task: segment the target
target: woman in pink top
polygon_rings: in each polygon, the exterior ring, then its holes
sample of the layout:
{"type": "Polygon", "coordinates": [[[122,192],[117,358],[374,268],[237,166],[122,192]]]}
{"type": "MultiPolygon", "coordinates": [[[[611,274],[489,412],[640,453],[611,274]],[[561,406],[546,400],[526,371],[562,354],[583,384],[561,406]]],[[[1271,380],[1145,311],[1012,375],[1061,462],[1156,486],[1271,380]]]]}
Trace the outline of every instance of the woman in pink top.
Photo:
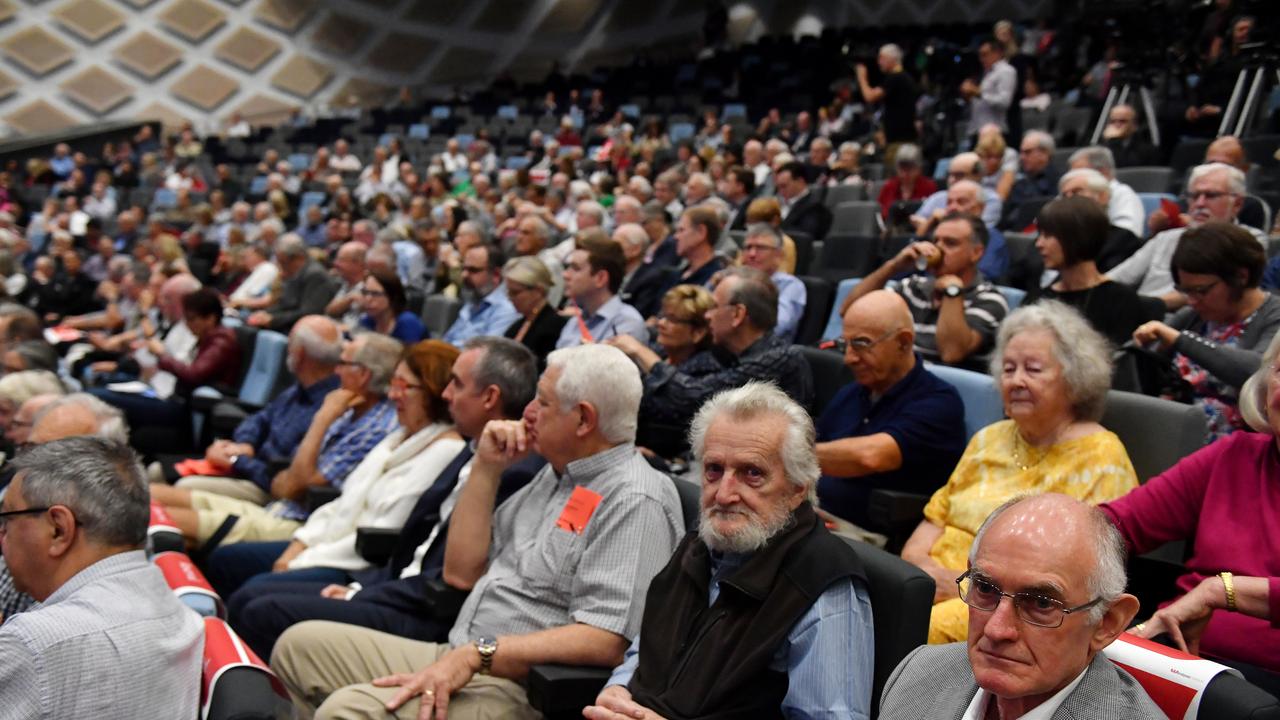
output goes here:
{"type": "Polygon", "coordinates": [[[1178,597],[1132,631],[1143,638],[1168,633],[1183,650],[1265,670],[1249,679],[1273,689],[1280,686],[1280,387],[1280,335],[1267,347],[1260,369],[1247,381],[1240,394],[1240,408],[1245,419],[1258,433],[1238,432],[1212,443],[1125,496],[1100,506],[1117,526],[1134,553],[1145,553],[1168,541],[1189,540],[1194,551],[1186,562],[1187,572],[1177,580],[1178,597]]]}

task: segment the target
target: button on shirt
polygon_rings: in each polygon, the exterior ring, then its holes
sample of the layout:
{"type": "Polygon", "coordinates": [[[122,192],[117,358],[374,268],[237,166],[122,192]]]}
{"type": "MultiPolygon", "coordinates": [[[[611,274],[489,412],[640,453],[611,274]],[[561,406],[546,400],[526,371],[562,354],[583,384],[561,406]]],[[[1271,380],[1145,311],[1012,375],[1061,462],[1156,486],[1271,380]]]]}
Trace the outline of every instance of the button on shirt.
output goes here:
{"type": "Polygon", "coordinates": [[[296,382],[263,409],[243,420],[232,435],[236,443],[247,443],[255,447],[255,456],[239,456],[232,467],[233,475],[252,481],[264,490],[269,492],[271,479],[267,466],[273,460],[290,458],[296,450],[327,393],[339,386],[340,380],[334,374],[305,388],[296,382]]]}
{"type": "Polygon", "coordinates": [[[501,505],[495,512],[489,568],[468,596],[449,635],[450,645],[461,646],[481,637],[528,633],[580,622],[629,638],[639,634],[647,585],[669,559],[685,530],[676,489],[669,478],[651,468],[631,443],[626,443],[568,464],[562,477],[548,465],[528,485],[501,505]],[[578,486],[603,496],[579,534],[556,525],[571,495],[578,486]]]}
{"type": "MultiPolygon", "coordinates": [[[[773,657],[770,669],[788,674],[788,687],[781,706],[783,716],[790,718],[864,719],[868,717],[874,667],[872,610],[867,592],[861,581],[846,579],[828,587],[793,627],[773,657]]],[[[713,555],[708,607],[715,603],[720,591],[721,580],[745,563],[749,555],[713,555]]],[[[623,663],[615,669],[605,686],[628,685],[639,664],[639,639],[638,635],[626,652],[623,663]]]]}
{"type": "Polygon", "coordinates": [[[481,336],[503,336],[505,332],[520,316],[508,299],[505,285],[500,285],[479,301],[464,305],[457,319],[446,333],[443,339],[453,345],[460,346],[471,338],[481,336]]]}
{"type": "Polygon", "coordinates": [[[778,291],[778,300],[777,319],[773,334],[788,341],[794,341],[800,319],[803,315],[807,299],[807,290],[803,282],[793,275],[779,271],[772,274],[771,278],[778,291]]]}
{"type": "Polygon", "coordinates": [[[158,571],[140,550],[114,554],[81,570],[46,599],[0,626],[0,718],[65,720],[88,717],[97,720],[129,720],[154,717],[195,718],[198,711],[204,628],[202,621],[173,594],[158,571]]]}
{"type": "Polygon", "coordinates": [[[623,302],[620,297],[615,295],[602,305],[592,314],[583,313],[581,323],[571,318],[564,325],[556,345],[557,349],[577,346],[583,344],[582,323],[596,342],[619,335],[630,335],[642,343],[648,343],[649,335],[644,319],[634,307],[623,302]]]}

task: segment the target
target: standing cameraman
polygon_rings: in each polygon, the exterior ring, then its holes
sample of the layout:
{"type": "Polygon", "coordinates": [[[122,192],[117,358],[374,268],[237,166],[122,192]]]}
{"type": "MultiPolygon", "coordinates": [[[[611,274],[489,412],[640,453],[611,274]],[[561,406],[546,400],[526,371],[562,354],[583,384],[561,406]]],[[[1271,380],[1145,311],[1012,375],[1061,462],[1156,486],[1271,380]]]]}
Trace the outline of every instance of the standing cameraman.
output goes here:
{"type": "Polygon", "coordinates": [[[886,147],[884,161],[886,167],[893,167],[898,148],[904,143],[916,143],[919,137],[916,118],[916,102],[919,96],[919,90],[913,79],[904,70],[902,63],[903,51],[896,44],[887,44],[880,48],[876,63],[883,74],[881,87],[872,87],[868,81],[868,70],[865,64],[859,62],[855,68],[858,82],[864,101],[870,104],[883,103],[882,124],[886,147]]]}

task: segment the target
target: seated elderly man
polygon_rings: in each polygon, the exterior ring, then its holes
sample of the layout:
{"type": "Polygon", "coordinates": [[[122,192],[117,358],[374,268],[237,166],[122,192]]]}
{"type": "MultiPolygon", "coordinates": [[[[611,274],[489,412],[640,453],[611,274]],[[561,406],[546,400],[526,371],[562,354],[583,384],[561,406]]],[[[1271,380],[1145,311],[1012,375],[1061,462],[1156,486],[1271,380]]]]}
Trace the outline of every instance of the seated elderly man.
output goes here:
{"type": "MultiPolygon", "coordinates": [[[[917,235],[923,236],[929,233],[948,213],[946,209],[948,198],[947,188],[956,183],[967,180],[980,184],[983,176],[983,165],[980,156],[972,152],[959,153],[952,159],[948,167],[948,186],[930,195],[910,218],[917,235]]],[[[1003,199],[991,188],[982,188],[983,207],[981,216],[985,224],[990,227],[995,226],[1003,213],[1003,199]]]]}
{"type": "Polygon", "coordinates": [[[689,374],[664,361],[654,350],[630,338],[618,337],[608,342],[621,349],[636,362],[644,376],[644,399],[641,405],[641,422],[684,427],[706,400],[719,391],[740,386],[751,380],[773,381],[803,407],[811,407],[814,393],[812,375],[808,363],[790,343],[772,332],[776,322],[778,301],[776,288],[764,273],[754,268],[738,267],[723,271],[713,291],[716,306],[706,314],[714,344],[733,359],[724,369],[711,373],[689,374]]]}
{"type": "Polygon", "coordinates": [[[828,531],[810,503],[819,470],[813,444],[814,428],[806,411],[772,385],[754,382],[716,395],[698,412],[691,430],[693,451],[702,475],[701,520],[697,531],[688,534],[664,569],[651,581],[641,632],[593,705],[584,711],[584,717],[601,720],[661,716],[666,718],[725,717],[778,717],[866,718],[869,714],[874,650],[872,617],[863,568],[852,548],[828,531]]]}
{"type": "Polygon", "coordinates": [[[1165,717],[1134,678],[1099,653],[1126,629],[1139,607],[1136,597],[1126,594],[1125,543],[1102,512],[1068,496],[1052,494],[1012,500],[991,513],[978,532],[970,553],[968,570],[957,580],[960,596],[969,605],[968,643],[921,647],[905,658],[884,686],[880,710],[881,720],[918,720],[922,718],[1021,718],[1089,718],[1095,720],[1158,720],[1165,717]]]}
{"type": "Polygon", "coordinates": [[[885,287],[894,276],[915,270],[928,270],[932,275],[916,275],[905,280],[894,290],[906,300],[915,324],[915,347],[925,359],[950,364],[960,364],[991,349],[999,324],[1009,312],[1007,301],[999,291],[979,270],[978,263],[984,252],[987,229],[980,219],[971,215],[953,214],[944,219],[933,233],[932,242],[917,242],[909,245],[854,287],[842,304],[842,314],[862,296],[885,287]]]}
{"type": "Polygon", "coordinates": [[[914,349],[915,332],[910,311],[901,296],[885,289],[865,294],[849,307],[843,318],[844,361],[856,379],[835,394],[817,423],[817,455],[823,474],[816,488],[823,510],[863,526],[868,524],[867,505],[872,489],[883,488],[930,495],[945,484],[965,448],[964,406],[955,388],[928,372],[914,349]]]}
{"type": "Polygon", "coordinates": [[[449,634],[449,644],[428,643],[318,620],[294,625],[278,640],[271,663],[290,693],[301,717],[425,717],[492,718],[536,718],[519,681],[538,662],[615,666],[640,627],[646,588],[685,530],[673,482],[650,467],[633,445],[642,386],[632,363],[618,350],[599,344],[553,351],[523,421],[489,421],[479,439],[470,476],[452,512],[442,577],[453,587],[471,590],[449,634]],[[531,452],[541,454],[549,465],[493,513],[502,471],[531,452]]]}
{"type": "Polygon", "coordinates": [[[807,302],[807,291],[805,285],[796,276],[780,270],[784,255],[782,234],[768,223],[754,223],[747,229],[741,257],[741,264],[761,271],[770,277],[778,291],[778,310],[774,334],[793,342],[807,302]]]}
{"type": "Polygon", "coordinates": [[[1104,146],[1090,146],[1078,150],[1069,157],[1068,163],[1071,170],[1091,169],[1102,175],[1107,180],[1109,201],[1106,206],[1110,223],[1132,233],[1139,238],[1144,238],[1146,234],[1144,225],[1146,213],[1141,200],[1133,188],[1115,178],[1116,163],[1111,150],[1104,146]]]}
{"type": "Polygon", "coordinates": [[[0,504],[0,544],[16,585],[41,604],[9,619],[0,629],[0,703],[6,716],[26,718],[135,718],[156,716],[195,717],[198,711],[204,623],[172,593],[159,570],[149,563],[144,550],[149,516],[147,484],[136,458],[126,445],[80,436],[35,447],[15,462],[19,472],[0,504]]]}
{"type": "Polygon", "coordinates": [[[265,507],[256,502],[211,492],[156,484],[151,489],[152,499],[165,507],[191,546],[201,548],[215,538],[222,544],[255,541],[288,540],[309,514],[301,502],[310,487],[329,486],[341,489],[348,474],[398,425],[395,406],[386,396],[391,378],[404,347],[391,337],[367,332],[344,344],[337,370],[340,385],[325,395],[294,451],[290,464],[271,478],[269,492],[274,501],[265,507]]]}
{"type": "MultiPolygon", "coordinates": [[[[1187,194],[1189,206],[1188,226],[1164,230],[1150,239],[1128,259],[1107,273],[1108,279],[1134,287],[1139,294],[1160,297],[1170,311],[1186,306],[1187,298],[1175,285],[1172,269],[1172,258],[1180,240],[1187,227],[1197,227],[1209,221],[1236,222],[1246,192],[1244,175],[1240,170],[1222,163],[1211,163],[1198,166],[1191,171],[1187,194]]],[[[1243,226],[1265,247],[1265,235],[1259,229],[1243,226]]]]}
{"type": "Polygon", "coordinates": [[[340,360],[340,333],[336,324],[326,316],[310,316],[298,322],[290,333],[287,362],[296,379],[295,384],[283,391],[264,408],[241,422],[235,430],[231,440],[218,439],[208,447],[204,458],[219,476],[192,475],[178,481],[180,487],[210,491],[262,505],[269,501],[272,481],[271,463],[292,457],[328,394],[339,386],[340,379],[333,373],[340,360]]]}
{"type": "Polygon", "coordinates": [[[247,320],[247,324],[286,333],[303,317],[323,313],[337,291],[338,284],[319,263],[312,259],[302,238],[296,234],[290,233],[283,236],[275,245],[275,260],[282,283],[279,295],[273,304],[266,309],[251,314],[247,320]]]}

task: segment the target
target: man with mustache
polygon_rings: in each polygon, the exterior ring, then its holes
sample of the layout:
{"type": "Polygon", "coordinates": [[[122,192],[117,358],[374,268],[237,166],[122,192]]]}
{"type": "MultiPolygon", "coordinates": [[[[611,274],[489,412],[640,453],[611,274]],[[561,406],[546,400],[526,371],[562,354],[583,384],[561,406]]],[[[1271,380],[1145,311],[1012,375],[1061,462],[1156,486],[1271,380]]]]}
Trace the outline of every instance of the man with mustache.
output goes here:
{"type": "Polygon", "coordinates": [[[969,557],[969,568],[958,580],[960,597],[969,605],[968,642],[918,648],[902,662],[884,686],[880,712],[881,720],[1016,718],[1070,718],[1155,720],[1165,717],[1134,678],[1099,653],[1126,629],[1139,607],[1138,599],[1126,593],[1125,542],[1101,511],[1065,495],[1048,494],[1012,500],[991,513],[977,533],[969,557]]]}
{"type": "Polygon", "coordinates": [[[624,718],[781,717],[868,718],[874,653],[872,615],[863,570],[852,548],[826,530],[811,503],[819,471],[813,423],[804,409],[772,384],[752,382],[716,395],[701,408],[691,425],[691,443],[702,478],[701,518],[698,530],[687,535],[665,568],[651,582],[639,635],[593,705],[583,715],[593,720],[620,720],[624,718]]]}

